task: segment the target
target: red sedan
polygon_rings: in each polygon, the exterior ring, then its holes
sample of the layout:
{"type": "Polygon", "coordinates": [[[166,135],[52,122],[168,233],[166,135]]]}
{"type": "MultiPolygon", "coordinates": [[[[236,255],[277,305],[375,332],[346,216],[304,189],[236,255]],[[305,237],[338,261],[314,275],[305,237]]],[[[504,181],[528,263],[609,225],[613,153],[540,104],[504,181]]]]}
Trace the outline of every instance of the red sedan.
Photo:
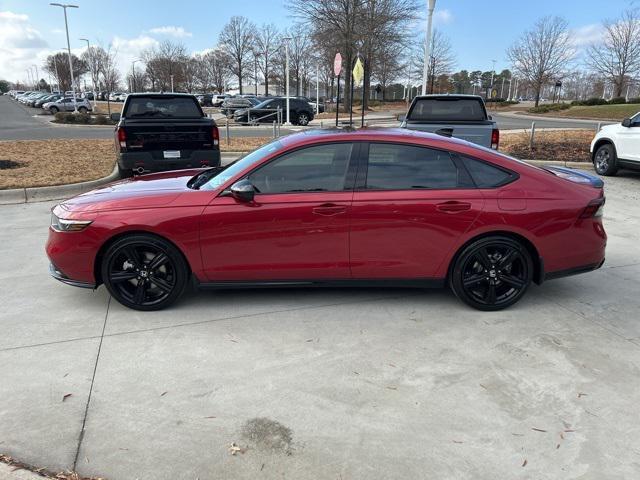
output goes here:
{"type": "Polygon", "coordinates": [[[322,130],[296,134],[266,144],[227,167],[159,173],[121,181],[65,201],[53,209],[47,247],[52,276],[68,284],[96,289],[103,282],[113,297],[126,306],[140,310],[157,310],[174,302],[192,280],[197,286],[216,288],[280,286],[449,286],[462,301],[480,310],[498,310],[516,303],[532,283],[596,269],[604,263],[606,238],[601,215],[605,200],[602,180],[586,173],[562,168],[538,168],[473,144],[440,136],[395,129],[364,129],[357,131],[322,130]]]}

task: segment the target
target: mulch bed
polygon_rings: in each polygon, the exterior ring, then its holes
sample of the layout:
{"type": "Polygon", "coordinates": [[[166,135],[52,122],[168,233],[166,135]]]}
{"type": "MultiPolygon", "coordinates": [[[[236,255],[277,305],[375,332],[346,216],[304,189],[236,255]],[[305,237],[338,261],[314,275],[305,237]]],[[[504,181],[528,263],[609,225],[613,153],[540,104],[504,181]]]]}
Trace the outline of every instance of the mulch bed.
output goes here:
{"type": "Polygon", "coordinates": [[[500,150],[505,153],[524,159],[549,160],[563,162],[567,161],[576,162],[591,162],[589,149],[591,141],[596,133],[592,130],[565,130],[563,131],[548,131],[536,132],[534,139],[534,148],[530,149],[530,134],[525,132],[514,134],[503,135],[501,139],[500,150]]]}

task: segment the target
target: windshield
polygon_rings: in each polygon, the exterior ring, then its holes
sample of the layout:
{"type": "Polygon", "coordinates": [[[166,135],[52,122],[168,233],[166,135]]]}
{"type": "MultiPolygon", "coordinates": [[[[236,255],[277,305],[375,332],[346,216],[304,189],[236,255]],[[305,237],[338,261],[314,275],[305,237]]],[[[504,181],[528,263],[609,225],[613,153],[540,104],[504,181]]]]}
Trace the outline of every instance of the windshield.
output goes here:
{"type": "Polygon", "coordinates": [[[283,145],[279,140],[275,140],[262,146],[236,161],[223,170],[217,175],[212,178],[206,183],[200,187],[200,190],[212,190],[217,188],[242,171],[254,164],[260,161],[265,157],[281,149],[283,145]]]}
{"type": "Polygon", "coordinates": [[[486,120],[486,114],[480,99],[470,98],[458,98],[454,97],[450,98],[443,97],[437,98],[431,98],[427,97],[417,99],[409,114],[407,119],[411,121],[428,121],[432,122],[451,121],[481,121],[486,120]]]}
{"type": "Polygon", "coordinates": [[[271,100],[266,100],[261,102],[256,105],[256,108],[269,108],[272,103],[273,103],[273,100],[269,99],[271,100]]]}

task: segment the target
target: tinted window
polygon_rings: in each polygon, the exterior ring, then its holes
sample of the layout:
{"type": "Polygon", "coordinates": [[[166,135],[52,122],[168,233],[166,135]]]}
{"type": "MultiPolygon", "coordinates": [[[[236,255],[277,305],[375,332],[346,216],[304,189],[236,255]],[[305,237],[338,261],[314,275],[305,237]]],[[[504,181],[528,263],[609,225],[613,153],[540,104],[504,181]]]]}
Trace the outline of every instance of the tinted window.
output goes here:
{"type": "Polygon", "coordinates": [[[470,186],[464,174],[460,174],[449,153],[427,148],[404,145],[371,143],[369,148],[368,167],[366,189],[398,190],[419,189],[446,189],[470,186]]]}
{"type": "Polygon", "coordinates": [[[126,112],[124,116],[129,117],[164,117],[187,118],[202,117],[197,100],[191,97],[159,97],[130,97],[126,112]]]}
{"type": "Polygon", "coordinates": [[[280,193],[326,191],[340,191],[344,189],[350,155],[353,145],[349,143],[340,143],[315,146],[302,149],[286,154],[252,173],[248,178],[261,193],[280,193]]]}
{"type": "Polygon", "coordinates": [[[486,114],[480,99],[461,99],[423,98],[417,100],[407,119],[409,120],[426,121],[481,121],[486,120],[486,114]]]}
{"type": "Polygon", "coordinates": [[[502,185],[509,181],[512,177],[511,173],[483,162],[466,157],[461,157],[475,184],[479,188],[490,188],[502,185]]]}

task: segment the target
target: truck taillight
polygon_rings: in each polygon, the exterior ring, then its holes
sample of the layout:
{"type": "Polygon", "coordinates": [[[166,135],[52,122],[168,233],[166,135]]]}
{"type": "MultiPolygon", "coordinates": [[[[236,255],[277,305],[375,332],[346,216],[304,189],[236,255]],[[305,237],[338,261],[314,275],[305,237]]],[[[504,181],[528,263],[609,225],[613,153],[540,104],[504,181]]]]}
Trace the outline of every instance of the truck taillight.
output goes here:
{"type": "Polygon", "coordinates": [[[212,128],[212,133],[213,145],[215,146],[219,145],[219,132],[218,127],[214,125],[212,128]]]}
{"type": "Polygon", "coordinates": [[[581,219],[598,217],[602,217],[605,202],[605,198],[603,197],[591,201],[585,208],[580,215],[581,219]]]}
{"type": "Polygon", "coordinates": [[[126,148],[126,133],[123,127],[117,127],[116,132],[116,139],[119,144],[120,148],[126,148]]]}
{"type": "Polygon", "coordinates": [[[491,139],[491,148],[497,150],[499,145],[499,129],[494,129],[492,130],[491,139]]]}

